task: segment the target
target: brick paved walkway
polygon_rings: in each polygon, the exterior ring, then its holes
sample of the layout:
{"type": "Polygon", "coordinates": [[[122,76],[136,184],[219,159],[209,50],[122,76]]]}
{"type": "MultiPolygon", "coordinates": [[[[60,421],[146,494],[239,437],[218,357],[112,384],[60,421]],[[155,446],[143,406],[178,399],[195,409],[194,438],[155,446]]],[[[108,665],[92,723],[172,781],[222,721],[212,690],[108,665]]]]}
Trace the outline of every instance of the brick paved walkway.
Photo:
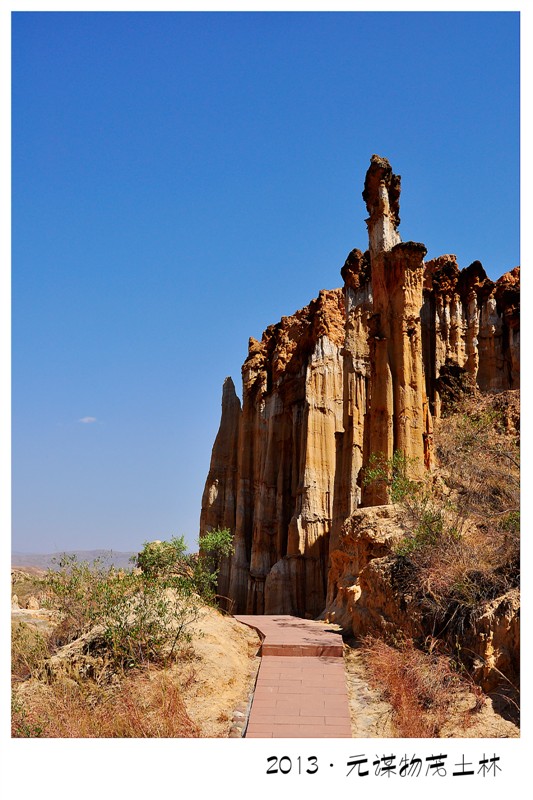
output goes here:
{"type": "Polygon", "coordinates": [[[264,637],[261,649],[262,657],[245,738],[351,738],[352,734],[340,635],[330,630],[325,623],[319,623],[285,615],[236,615],[236,619],[257,629],[264,637]]]}

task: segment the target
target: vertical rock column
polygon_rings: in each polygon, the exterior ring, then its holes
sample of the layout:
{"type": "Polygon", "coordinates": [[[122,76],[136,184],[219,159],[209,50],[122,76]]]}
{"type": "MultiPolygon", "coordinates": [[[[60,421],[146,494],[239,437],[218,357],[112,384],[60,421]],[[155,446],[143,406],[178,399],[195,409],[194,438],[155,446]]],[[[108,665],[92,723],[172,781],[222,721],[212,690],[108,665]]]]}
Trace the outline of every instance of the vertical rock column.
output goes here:
{"type": "Polygon", "coordinates": [[[370,378],[368,335],[368,320],[372,312],[372,292],[369,253],[354,249],[349,254],[341,272],[344,283],[346,318],[344,346],[342,350],[343,362],[343,407],[342,430],[337,433],[337,457],[335,475],[334,503],[330,547],[335,548],[342,524],[360,504],[361,499],[358,481],[363,462],[365,435],[365,420],[367,416],[367,388],[370,378]]]}
{"type": "Polygon", "coordinates": [[[243,407],[240,424],[238,442],[237,483],[237,493],[234,544],[235,551],[231,563],[229,595],[234,603],[233,610],[237,613],[242,613],[248,610],[247,606],[248,592],[250,580],[250,565],[254,527],[255,500],[258,486],[264,426],[263,422],[264,396],[267,390],[268,375],[265,366],[265,346],[251,337],[248,356],[242,368],[243,386],[243,407]]]}
{"type": "MultiPolygon", "coordinates": [[[[368,426],[368,459],[375,455],[390,460],[396,449],[406,456],[409,476],[415,479],[420,478],[429,462],[431,425],[424,383],[420,315],[424,277],[423,260],[426,250],[423,245],[411,242],[402,244],[397,228],[399,221],[400,176],[394,175],[388,160],[374,155],[366,176],[363,196],[369,213],[368,225],[373,301],[373,312],[369,327],[369,342],[371,373],[371,394],[368,426]]],[[[387,486],[381,481],[363,488],[362,505],[380,505],[389,502],[387,486]]]]}
{"type": "Polygon", "coordinates": [[[425,385],[422,351],[422,338],[420,313],[423,301],[424,259],[427,251],[423,244],[408,242],[396,245],[385,257],[388,294],[390,302],[390,328],[389,352],[393,389],[393,449],[405,456],[408,474],[413,479],[421,479],[431,463],[431,439],[432,427],[425,385]]]}

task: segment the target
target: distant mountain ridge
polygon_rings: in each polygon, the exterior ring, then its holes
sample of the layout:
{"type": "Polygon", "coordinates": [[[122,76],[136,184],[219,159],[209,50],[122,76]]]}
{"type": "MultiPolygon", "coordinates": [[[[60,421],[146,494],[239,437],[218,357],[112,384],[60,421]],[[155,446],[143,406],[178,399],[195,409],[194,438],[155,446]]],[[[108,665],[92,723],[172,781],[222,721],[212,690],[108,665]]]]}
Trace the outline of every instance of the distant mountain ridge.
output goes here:
{"type": "Polygon", "coordinates": [[[18,551],[13,551],[11,555],[11,563],[13,567],[19,567],[30,566],[45,569],[55,566],[54,558],[57,562],[64,555],[75,556],[79,562],[85,561],[91,563],[96,559],[100,559],[105,565],[114,566],[117,568],[127,568],[132,566],[130,558],[136,555],[136,552],[125,552],[100,549],[95,550],[67,550],[54,553],[45,554],[39,553],[25,553],[18,551]]]}

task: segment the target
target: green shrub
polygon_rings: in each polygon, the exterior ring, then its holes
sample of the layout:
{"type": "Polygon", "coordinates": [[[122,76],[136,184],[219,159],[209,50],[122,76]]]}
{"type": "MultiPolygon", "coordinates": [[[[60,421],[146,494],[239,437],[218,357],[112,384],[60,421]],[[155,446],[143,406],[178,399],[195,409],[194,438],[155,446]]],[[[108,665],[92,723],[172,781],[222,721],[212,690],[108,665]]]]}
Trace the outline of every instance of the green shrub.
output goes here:
{"type": "Polygon", "coordinates": [[[375,484],[384,484],[387,488],[391,503],[397,503],[402,501],[411,493],[416,490],[417,483],[408,478],[409,467],[416,461],[407,459],[404,454],[396,449],[391,459],[387,459],[383,453],[375,453],[370,456],[369,462],[363,473],[363,483],[365,487],[375,484]]]}
{"type": "Polygon", "coordinates": [[[173,537],[168,541],[161,541],[145,542],[142,551],[136,556],[136,565],[147,575],[161,577],[167,577],[176,573],[181,567],[185,566],[187,549],[183,536],[180,537],[173,537]]]}
{"type": "Polygon", "coordinates": [[[130,667],[145,663],[164,661],[173,658],[179,646],[190,640],[190,625],[196,620],[199,610],[199,600],[179,578],[157,575],[155,570],[128,572],[105,569],[98,563],[77,562],[75,558],[63,557],[57,571],[49,571],[46,580],[48,596],[47,605],[60,613],[61,623],[55,635],[56,644],[62,644],[75,639],[97,625],[101,628],[101,639],[108,655],[117,666],[130,667]]]}
{"type": "Polygon", "coordinates": [[[171,586],[188,595],[198,594],[205,602],[213,602],[215,598],[221,559],[229,556],[234,552],[232,531],[218,528],[201,534],[199,541],[199,552],[195,554],[187,554],[184,537],[174,537],[169,541],[144,542],[143,550],[136,557],[136,563],[142,570],[145,575],[164,580],[171,586]]]}

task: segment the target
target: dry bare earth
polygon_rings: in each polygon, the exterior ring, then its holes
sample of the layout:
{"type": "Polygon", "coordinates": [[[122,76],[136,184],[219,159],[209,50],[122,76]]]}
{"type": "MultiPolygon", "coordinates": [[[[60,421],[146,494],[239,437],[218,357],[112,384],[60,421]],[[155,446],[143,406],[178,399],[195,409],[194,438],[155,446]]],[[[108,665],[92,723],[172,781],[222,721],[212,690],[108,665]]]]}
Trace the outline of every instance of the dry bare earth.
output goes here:
{"type": "Polygon", "coordinates": [[[197,624],[202,636],[194,637],[193,652],[188,660],[179,660],[171,671],[183,689],[183,697],[188,714],[206,737],[227,737],[230,731],[233,713],[245,714],[252,693],[259,664],[257,654],[260,643],[257,633],[253,630],[211,608],[205,607],[197,624]]]}
{"type": "MultiPolygon", "coordinates": [[[[256,655],[260,644],[257,634],[251,629],[209,607],[203,607],[196,622],[191,644],[170,667],[133,671],[125,677],[109,676],[100,660],[81,656],[82,648],[75,642],[65,646],[46,662],[54,665],[54,678],[51,682],[34,677],[28,678],[19,661],[15,666],[14,694],[15,702],[13,735],[68,738],[161,737],[228,737],[232,728],[236,711],[238,720],[244,719],[255,681],[259,660],[256,655]]],[[[49,630],[53,622],[44,610],[12,609],[12,617],[16,629],[18,621],[25,622],[27,635],[43,634],[43,622],[49,630]]]]}

